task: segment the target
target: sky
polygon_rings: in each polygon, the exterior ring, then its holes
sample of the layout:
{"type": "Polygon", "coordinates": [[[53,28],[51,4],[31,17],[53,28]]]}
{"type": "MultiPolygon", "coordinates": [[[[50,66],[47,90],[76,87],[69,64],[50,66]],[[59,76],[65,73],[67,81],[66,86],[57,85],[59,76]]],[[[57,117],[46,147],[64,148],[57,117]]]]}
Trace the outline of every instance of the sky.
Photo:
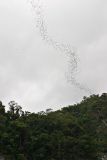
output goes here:
{"type": "MultiPolygon", "coordinates": [[[[54,110],[59,109],[62,107],[79,102],[84,96],[88,96],[91,94],[86,91],[81,89],[67,81],[70,74],[70,70],[68,64],[69,60],[64,53],[62,53],[54,48],[50,45],[43,41],[38,29],[36,26],[37,22],[37,18],[33,9],[31,5],[28,0],[4,0],[0,2],[0,99],[6,106],[12,99],[22,106],[24,110],[28,110],[32,112],[36,112],[44,110],[48,108],[52,108],[54,110]]],[[[107,92],[107,73],[106,75],[107,66],[107,0],[63,0],[41,0],[41,4],[43,8],[43,14],[47,28],[48,33],[52,38],[61,43],[70,44],[75,52],[77,56],[78,62],[77,72],[75,78],[79,83],[85,87],[89,88],[92,92],[92,94],[99,94],[107,92]]]]}

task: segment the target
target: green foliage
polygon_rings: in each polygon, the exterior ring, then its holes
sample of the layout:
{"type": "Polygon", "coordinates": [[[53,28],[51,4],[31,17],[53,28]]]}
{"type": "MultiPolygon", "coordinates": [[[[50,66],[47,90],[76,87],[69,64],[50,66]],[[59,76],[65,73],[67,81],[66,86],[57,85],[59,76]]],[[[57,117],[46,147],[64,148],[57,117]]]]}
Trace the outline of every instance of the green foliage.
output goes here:
{"type": "Polygon", "coordinates": [[[22,107],[13,101],[9,102],[9,109],[6,113],[5,106],[2,105],[2,102],[0,102],[0,151],[1,155],[4,155],[6,160],[48,160],[99,160],[103,156],[107,154],[107,94],[105,93],[100,96],[98,95],[93,95],[89,97],[84,97],[81,103],[62,108],[61,110],[53,112],[51,109],[47,109],[46,112],[33,113],[27,112],[22,111],[22,107]]]}

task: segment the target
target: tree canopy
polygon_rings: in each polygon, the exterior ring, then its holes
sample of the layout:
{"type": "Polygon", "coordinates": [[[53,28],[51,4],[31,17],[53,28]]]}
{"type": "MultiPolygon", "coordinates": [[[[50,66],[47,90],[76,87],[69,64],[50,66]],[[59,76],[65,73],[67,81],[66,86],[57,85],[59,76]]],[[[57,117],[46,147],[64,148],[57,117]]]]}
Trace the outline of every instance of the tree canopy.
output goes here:
{"type": "Polygon", "coordinates": [[[6,160],[101,160],[103,156],[105,156],[107,152],[107,94],[103,93],[101,96],[97,95],[92,95],[89,97],[84,97],[80,103],[73,105],[68,106],[56,111],[52,111],[51,108],[47,109],[46,112],[42,111],[38,113],[31,113],[27,111],[23,111],[21,106],[16,103],[17,102],[11,101],[9,104],[9,108],[6,112],[4,105],[0,101],[0,154],[4,156],[6,160]]]}

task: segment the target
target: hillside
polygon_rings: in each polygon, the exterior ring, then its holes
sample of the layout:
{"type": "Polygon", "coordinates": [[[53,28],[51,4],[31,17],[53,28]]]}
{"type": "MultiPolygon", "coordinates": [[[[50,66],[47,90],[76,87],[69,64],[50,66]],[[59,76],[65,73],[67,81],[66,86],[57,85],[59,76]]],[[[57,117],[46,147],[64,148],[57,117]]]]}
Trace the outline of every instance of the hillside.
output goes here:
{"type": "Polygon", "coordinates": [[[82,101],[77,104],[62,108],[61,110],[55,111],[47,110],[48,112],[31,113],[26,111],[25,113],[20,106],[13,101],[10,102],[8,111],[5,110],[5,106],[0,101],[0,154],[4,156],[6,160],[101,160],[103,156],[105,156],[107,152],[107,94],[103,93],[101,96],[97,95],[92,95],[89,97],[84,97],[82,101]]]}

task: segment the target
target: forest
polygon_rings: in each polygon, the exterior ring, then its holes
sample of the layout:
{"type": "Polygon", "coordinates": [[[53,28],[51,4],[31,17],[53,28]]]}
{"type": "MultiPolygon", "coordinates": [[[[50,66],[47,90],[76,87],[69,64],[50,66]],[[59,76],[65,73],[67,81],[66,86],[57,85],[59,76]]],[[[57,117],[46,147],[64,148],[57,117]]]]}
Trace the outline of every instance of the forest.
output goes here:
{"type": "Polygon", "coordinates": [[[0,154],[7,160],[100,160],[106,157],[107,151],[107,93],[103,93],[102,95],[92,95],[89,97],[84,97],[81,102],[73,105],[66,106],[59,110],[55,111],[48,109],[44,112],[43,110],[38,113],[32,113],[27,111],[23,111],[22,107],[15,102],[14,100],[9,103],[8,111],[1,101],[0,103],[0,154]]]}

